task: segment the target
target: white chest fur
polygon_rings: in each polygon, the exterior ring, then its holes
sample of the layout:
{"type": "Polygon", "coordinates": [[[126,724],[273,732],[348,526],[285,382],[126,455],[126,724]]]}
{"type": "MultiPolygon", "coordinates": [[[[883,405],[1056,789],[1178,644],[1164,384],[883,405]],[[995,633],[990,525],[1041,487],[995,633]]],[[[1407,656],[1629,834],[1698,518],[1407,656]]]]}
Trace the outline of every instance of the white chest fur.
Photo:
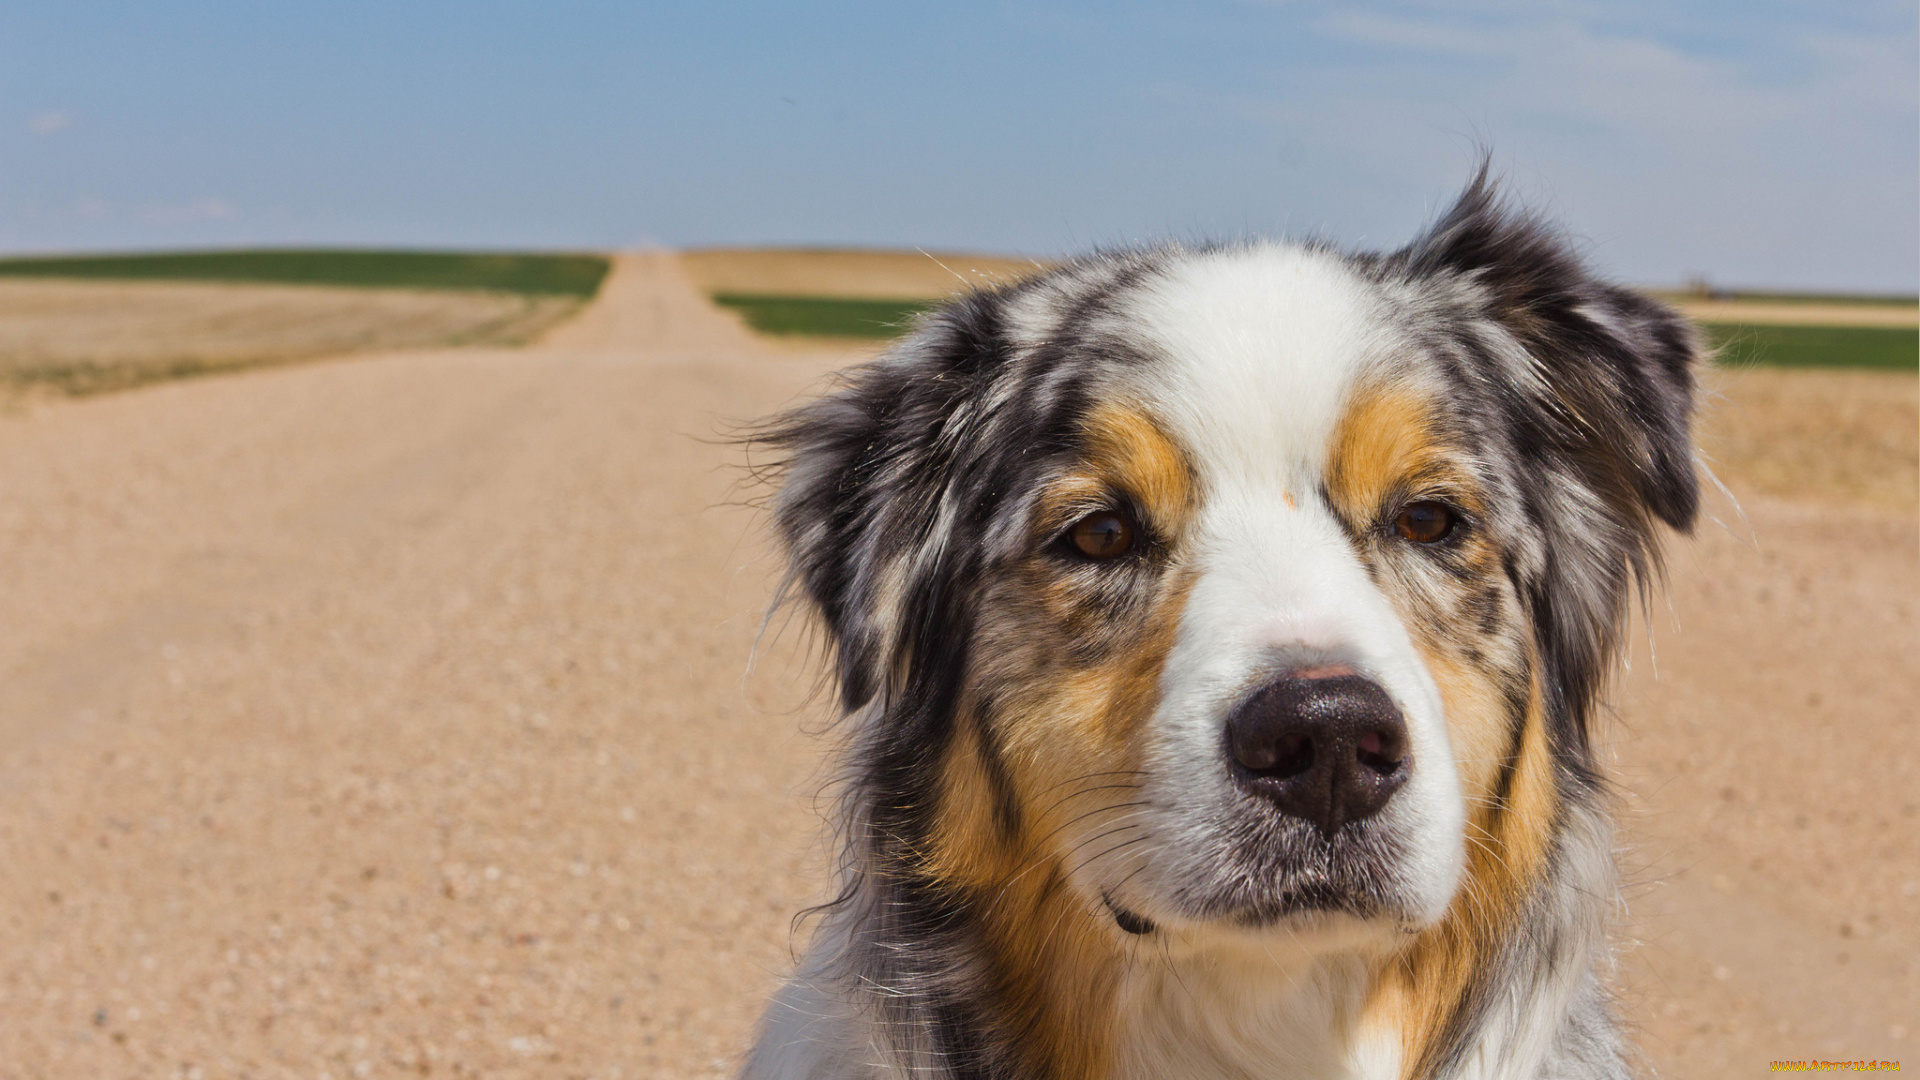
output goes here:
{"type": "Polygon", "coordinates": [[[1370,985],[1364,963],[1354,958],[1318,959],[1289,965],[1264,952],[1232,958],[1209,953],[1175,959],[1144,948],[1129,969],[1116,1003],[1114,1075],[1117,1080],[1160,1080],[1176,1076],[1195,1080],[1271,1078],[1340,1078],[1344,1080],[1395,1080],[1403,1072],[1398,1034],[1364,1022],[1362,1014],[1370,985]]]}

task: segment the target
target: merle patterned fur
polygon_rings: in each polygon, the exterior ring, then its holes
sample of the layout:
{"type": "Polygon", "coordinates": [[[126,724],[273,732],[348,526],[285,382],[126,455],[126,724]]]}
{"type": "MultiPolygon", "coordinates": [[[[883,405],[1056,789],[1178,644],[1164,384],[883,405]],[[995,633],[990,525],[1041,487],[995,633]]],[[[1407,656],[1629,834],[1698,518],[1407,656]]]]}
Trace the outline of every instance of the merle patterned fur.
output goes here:
{"type": "MultiPolygon", "coordinates": [[[[984,586],[1026,545],[1031,492],[1078,453],[1081,425],[1110,371],[1158,359],[1114,329],[1131,293],[1191,251],[1164,247],[1090,255],[1006,288],[969,294],[924,317],[906,339],[877,361],[847,373],[834,391],[769,423],[757,440],[779,459],[773,519],[790,561],[789,588],[814,609],[826,631],[848,733],[842,826],[843,892],[827,909],[801,977],[811,993],[784,995],[785,1007],[826,1008],[812,1037],[846,1046],[821,1051],[807,1075],[927,1075],[974,1078],[1021,1076],[1020,1033],[1002,1029],[977,957],[970,898],[929,874],[917,853],[927,850],[937,778],[981,621],[984,586]]],[[[1385,294],[1450,388],[1454,421],[1484,461],[1526,541],[1507,551],[1505,577],[1526,611],[1543,670],[1556,760],[1567,806],[1596,815],[1602,798],[1588,730],[1636,588],[1658,573],[1657,524],[1687,530],[1699,503],[1689,432],[1699,343],[1688,325],[1664,306],[1594,278],[1557,232],[1502,205],[1484,171],[1427,233],[1399,252],[1342,256],[1385,294]]],[[[1622,1067],[1601,1001],[1571,1021],[1558,1060],[1603,1075],[1622,1067]]],[[[1579,881],[1541,882],[1535,913],[1508,965],[1556,963],[1557,909],[1579,881]]],[[[1481,986],[1455,1012],[1447,1047],[1427,1059],[1434,1076],[1456,1070],[1499,997],[1499,986],[1481,986]]],[[[997,811],[1011,827],[1023,811],[1003,778],[995,785],[997,811]]],[[[1569,862],[1602,838],[1568,838],[1554,866],[1569,862]]],[[[747,1066],[750,1077],[778,1067],[764,1049],[747,1066]]],[[[995,776],[994,746],[982,746],[989,777],[995,776]]]]}

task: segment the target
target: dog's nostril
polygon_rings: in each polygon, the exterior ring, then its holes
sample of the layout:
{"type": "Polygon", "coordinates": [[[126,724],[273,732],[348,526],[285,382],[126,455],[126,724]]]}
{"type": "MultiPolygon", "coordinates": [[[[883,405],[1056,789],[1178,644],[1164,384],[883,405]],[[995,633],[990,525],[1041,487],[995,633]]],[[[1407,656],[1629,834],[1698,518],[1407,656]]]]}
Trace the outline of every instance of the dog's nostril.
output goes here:
{"type": "Polygon", "coordinates": [[[1357,744],[1357,757],[1360,763],[1382,776],[1388,776],[1398,770],[1405,756],[1404,740],[1392,732],[1368,731],[1361,736],[1357,744]]]}
{"type": "Polygon", "coordinates": [[[1315,744],[1308,735],[1298,734],[1278,741],[1272,763],[1263,769],[1254,770],[1277,779],[1286,779],[1305,773],[1311,769],[1315,760],[1315,744]]]}
{"type": "Polygon", "coordinates": [[[1231,751],[1236,761],[1252,773],[1284,779],[1310,770],[1315,760],[1315,746],[1311,734],[1306,732],[1278,733],[1263,730],[1257,725],[1241,724],[1230,728],[1231,751]]]}
{"type": "Polygon", "coordinates": [[[1278,754],[1274,763],[1267,772],[1278,779],[1285,779],[1305,773],[1313,767],[1315,760],[1315,746],[1312,738],[1306,735],[1296,735],[1280,741],[1278,754]]]}
{"type": "Polygon", "coordinates": [[[1233,747],[1233,757],[1247,772],[1282,780],[1313,770],[1313,734],[1309,732],[1275,732],[1257,724],[1231,724],[1226,734],[1233,747]]]}

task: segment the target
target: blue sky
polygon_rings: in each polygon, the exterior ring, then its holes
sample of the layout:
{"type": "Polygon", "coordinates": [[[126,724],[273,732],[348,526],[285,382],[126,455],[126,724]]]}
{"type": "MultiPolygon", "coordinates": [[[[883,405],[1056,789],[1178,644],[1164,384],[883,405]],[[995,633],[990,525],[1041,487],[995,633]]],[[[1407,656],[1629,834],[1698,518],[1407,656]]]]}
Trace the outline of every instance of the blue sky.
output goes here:
{"type": "Polygon", "coordinates": [[[1599,264],[1636,282],[1673,282],[1693,273],[1744,286],[1914,291],[1920,272],[1920,25],[1912,2],[1494,3],[894,4],[362,2],[264,3],[15,0],[0,8],[0,251],[297,243],[527,248],[786,243],[892,245],[1044,254],[1145,240],[1289,232],[1371,247],[1401,243],[1461,184],[1483,143],[1522,198],[1564,220],[1599,264]]]}

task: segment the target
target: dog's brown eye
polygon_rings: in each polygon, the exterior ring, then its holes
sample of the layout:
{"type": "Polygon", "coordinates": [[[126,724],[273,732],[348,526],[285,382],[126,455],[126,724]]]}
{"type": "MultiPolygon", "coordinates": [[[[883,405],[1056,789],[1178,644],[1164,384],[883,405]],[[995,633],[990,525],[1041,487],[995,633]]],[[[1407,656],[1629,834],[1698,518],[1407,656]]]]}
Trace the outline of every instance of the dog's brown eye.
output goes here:
{"type": "Polygon", "coordinates": [[[1134,546],[1135,530],[1126,517],[1114,512],[1098,512],[1081,519],[1071,528],[1070,539],[1075,549],[1089,559],[1108,560],[1127,554],[1134,546]]]}
{"type": "Polygon", "coordinates": [[[1456,514],[1444,504],[1431,501],[1418,501],[1410,504],[1401,509],[1394,523],[1397,534],[1408,541],[1421,544],[1431,544],[1443,540],[1453,532],[1456,526],[1456,514]]]}

